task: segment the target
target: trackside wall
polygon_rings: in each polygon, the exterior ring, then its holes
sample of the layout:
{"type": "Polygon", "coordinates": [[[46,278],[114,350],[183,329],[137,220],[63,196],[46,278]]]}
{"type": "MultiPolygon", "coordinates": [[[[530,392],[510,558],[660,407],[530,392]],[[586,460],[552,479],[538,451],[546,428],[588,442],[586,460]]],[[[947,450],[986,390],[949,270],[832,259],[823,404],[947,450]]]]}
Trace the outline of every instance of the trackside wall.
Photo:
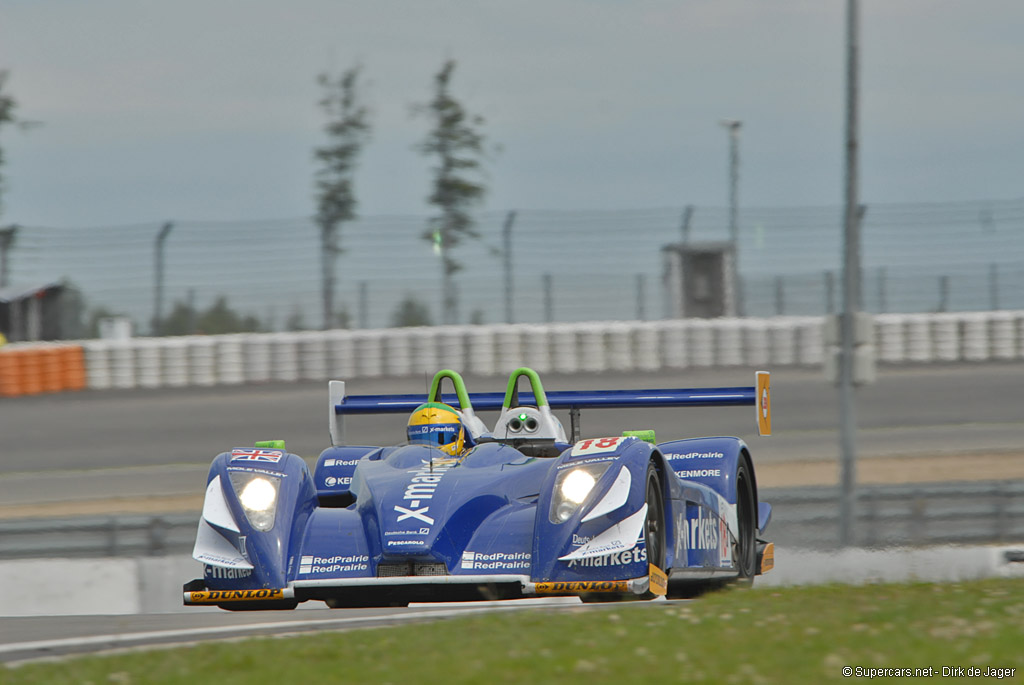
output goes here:
{"type": "MultiPolygon", "coordinates": [[[[216,607],[182,607],[182,586],[183,582],[201,575],[201,565],[186,555],[162,557],[103,559],[31,559],[0,562],[0,616],[139,614],[218,612],[216,607]]],[[[758,578],[754,587],[821,584],[834,582],[852,584],[911,581],[948,582],[990,577],[1024,577],[1024,563],[1009,561],[1024,554],[1024,545],[1002,546],[952,546],[887,550],[848,549],[837,552],[822,552],[786,548],[777,550],[774,570],[758,578]]],[[[298,606],[311,609],[323,608],[322,602],[307,602],[298,606]]]]}
{"type": "MultiPolygon", "coordinates": [[[[10,344],[0,348],[0,394],[11,396],[72,389],[151,388],[405,376],[452,368],[475,375],[504,375],[523,365],[544,373],[631,371],[740,366],[821,366],[825,358],[824,317],[776,317],[764,318],[592,322],[588,323],[458,326],[318,331],[86,341],[60,346],[62,357],[46,344],[10,344]],[[52,372],[44,383],[41,370],[44,358],[52,372]]],[[[883,314],[874,316],[874,354],[879,363],[983,362],[1024,359],[1024,310],[925,314],[883,314]]]]}

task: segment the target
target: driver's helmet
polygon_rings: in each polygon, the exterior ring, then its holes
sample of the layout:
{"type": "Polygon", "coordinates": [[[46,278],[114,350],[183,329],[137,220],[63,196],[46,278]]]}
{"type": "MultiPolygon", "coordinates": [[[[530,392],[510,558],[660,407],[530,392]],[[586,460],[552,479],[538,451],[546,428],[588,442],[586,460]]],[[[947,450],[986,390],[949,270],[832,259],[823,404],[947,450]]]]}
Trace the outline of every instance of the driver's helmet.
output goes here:
{"type": "Polygon", "coordinates": [[[459,413],[452,406],[442,403],[429,402],[418,406],[410,416],[407,427],[408,440],[410,444],[425,444],[433,446],[452,456],[460,456],[467,443],[471,445],[472,441],[464,427],[459,413]]]}

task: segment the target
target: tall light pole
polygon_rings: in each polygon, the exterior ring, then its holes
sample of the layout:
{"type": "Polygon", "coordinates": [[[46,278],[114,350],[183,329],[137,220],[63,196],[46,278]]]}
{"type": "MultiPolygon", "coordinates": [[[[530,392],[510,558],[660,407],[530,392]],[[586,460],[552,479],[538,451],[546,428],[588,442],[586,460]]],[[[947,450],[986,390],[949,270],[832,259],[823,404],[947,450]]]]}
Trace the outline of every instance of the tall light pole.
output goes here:
{"type": "Polygon", "coordinates": [[[854,383],[855,316],[860,307],[860,210],[858,203],[858,0],[847,0],[846,14],[847,52],[845,167],[844,256],[843,265],[843,308],[840,320],[841,352],[839,360],[840,428],[840,516],[839,545],[845,547],[854,543],[854,534],[856,466],[855,438],[856,423],[854,383]]]}
{"type": "Polygon", "coordinates": [[[729,137],[729,236],[733,251],[733,275],[732,282],[735,304],[735,313],[738,317],[743,315],[742,296],[740,289],[740,283],[738,253],[738,192],[739,170],[739,135],[742,124],[740,120],[725,119],[719,122],[728,131],[729,137]]]}

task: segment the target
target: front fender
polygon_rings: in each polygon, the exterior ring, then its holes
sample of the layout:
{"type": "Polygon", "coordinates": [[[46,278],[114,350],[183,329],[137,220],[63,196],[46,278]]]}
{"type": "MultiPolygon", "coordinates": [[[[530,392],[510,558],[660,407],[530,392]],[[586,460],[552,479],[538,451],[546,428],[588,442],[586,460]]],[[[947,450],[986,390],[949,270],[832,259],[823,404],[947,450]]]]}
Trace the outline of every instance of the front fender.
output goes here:
{"type": "Polygon", "coordinates": [[[287,565],[302,537],[302,533],[317,500],[312,477],[304,460],[299,456],[279,450],[262,450],[265,460],[253,459],[249,448],[237,448],[231,452],[222,453],[213,460],[208,476],[206,497],[193,557],[205,564],[204,579],[210,589],[282,588],[286,585],[287,565]],[[278,482],[276,509],[273,527],[266,531],[257,530],[248,518],[231,481],[232,473],[248,478],[263,477],[278,482]]]}
{"type": "Polygon", "coordinates": [[[643,537],[647,468],[654,452],[653,446],[634,437],[615,437],[578,442],[561,456],[545,478],[538,501],[533,540],[533,581],[556,581],[622,579],[646,576],[648,572],[646,547],[643,537]],[[578,467],[592,467],[607,465],[590,492],[566,521],[553,520],[553,502],[557,501],[555,490],[559,475],[578,467]]]}

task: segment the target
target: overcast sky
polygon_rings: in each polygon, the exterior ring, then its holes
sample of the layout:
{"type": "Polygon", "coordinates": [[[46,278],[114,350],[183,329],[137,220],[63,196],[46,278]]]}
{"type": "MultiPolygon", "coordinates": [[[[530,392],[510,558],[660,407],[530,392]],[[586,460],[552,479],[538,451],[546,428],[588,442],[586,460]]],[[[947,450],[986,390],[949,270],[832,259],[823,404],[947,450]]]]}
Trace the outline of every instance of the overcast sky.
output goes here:
{"type": "MultiPolygon", "coordinates": [[[[468,109],[486,118],[485,134],[504,149],[489,161],[487,209],[613,209],[727,205],[728,139],[719,119],[742,119],[740,201],[745,206],[841,205],[843,194],[844,74],[844,3],[840,0],[517,0],[508,2],[415,0],[177,0],[171,3],[130,0],[0,0],[0,68],[10,72],[5,91],[17,98],[20,118],[44,124],[26,131],[5,126],[0,139],[6,158],[2,224],[84,226],[176,220],[224,220],[299,217],[314,213],[312,148],[323,141],[316,74],[363,63],[374,129],[355,183],[362,215],[427,213],[428,165],[412,148],[426,133],[427,121],[410,116],[411,105],[429,99],[431,79],[448,57],[457,61],[452,90],[468,109]]],[[[1016,0],[862,0],[862,199],[866,203],[1024,197],[1024,2],[1016,0]]]]}

